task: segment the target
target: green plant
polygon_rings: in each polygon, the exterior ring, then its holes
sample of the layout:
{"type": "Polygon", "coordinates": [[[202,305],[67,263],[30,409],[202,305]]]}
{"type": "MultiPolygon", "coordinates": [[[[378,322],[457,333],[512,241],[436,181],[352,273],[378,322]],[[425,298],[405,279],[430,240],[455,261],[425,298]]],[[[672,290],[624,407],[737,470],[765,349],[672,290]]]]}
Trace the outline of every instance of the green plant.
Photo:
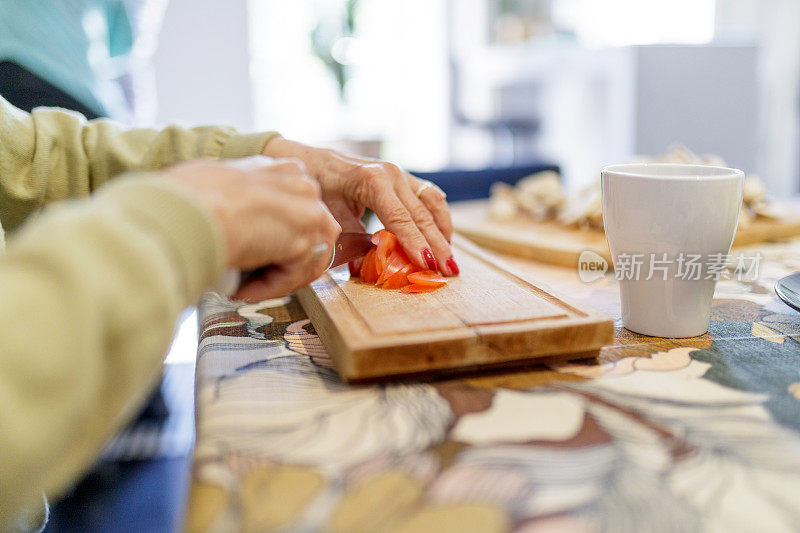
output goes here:
{"type": "Polygon", "coordinates": [[[354,36],[356,29],[356,18],[360,0],[346,0],[343,7],[336,16],[323,16],[318,21],[310,35],[313,54],[322,61],[334,77],[339,89],[340,98],[344,98],[345,87],[349,78],[348,66],[338,61],[333,55],[333,48],[340,39],[354,36]]]}

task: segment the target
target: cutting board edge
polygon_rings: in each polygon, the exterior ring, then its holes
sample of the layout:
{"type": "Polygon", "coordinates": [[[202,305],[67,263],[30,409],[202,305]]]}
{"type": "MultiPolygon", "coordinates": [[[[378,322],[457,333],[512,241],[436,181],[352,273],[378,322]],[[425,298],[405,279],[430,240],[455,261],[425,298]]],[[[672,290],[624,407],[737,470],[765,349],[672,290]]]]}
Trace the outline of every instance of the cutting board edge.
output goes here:
{"type": "Polygon", "coordinates": [[[327,313],[310,286],[306,286],[298,290],[295,294],[300,304],[314,327],[316,332],[329,354],[340,376],[344,374],[347,370],[343,354],[347,353],[346,339],[337,333],[333,317],[327,313]]]}
{"type": "MultiPolygon", "coordinates": [[[[577,347],[562,347],[537,353],[511,354],[505,353],[501,356],[497,356],[498,348],[478,336],[461,359],[447,361],[440,361],[418,358],[418,364],[404,364],[378,367],[372,371],[365,367],[369,367],[371,360],[379,360],[385,365],[390,362],[393,355],[391,349],[383,350],[371,350],[363,352],[351,352],[350,357],[353,364],[343,367],[337,366],[337,370],[342,379],[348,383],[372,382],[383,379],[391,379],[430,377],[444,375],[459,375],[465,373],[504,368],[510,369],[551,360],[574,360],[596,357],[603,347],[613,342],[613,328],[609,322],[610,337],[602,333],[597,336],[600,340],[577,347]]],[[[430,343],[430,348],[437,349],[436,343],[430,343]]]]}
{"type": "Polygon", "coordinates": [[[510,367],[532,363],[543,358],[554,357],[568,358],[588,357],[588,353],[599,353],[601,348],[612,343],[614,336],[613,320],[597,316],[586,316],[540,322],[540,327],[533,329],[525,329],[525,323],[495,324],[475,328],[475,335],[443,339],[424,343],[416,353],[408,354],[405,347],[394,344],[378,342],[358,346],[350,344],[333,329],[333,338],[323,339],[330,352],[340,376],[348,383],[385,378],[389,379],[440,372],[450,374],[499,366],[510,367]],[[564,339],[582,339],[577,343],[565,343],[564,339]],[[529,346],[521,351],[517,346],[529,346]]]}
{"type": "Polygon", "coordinates": [[[578,353],[544,355],[526,359],[499,361],[494,363],[480,364],[473,366],[443,367],[436,369],[427,369],[415,372],[408,372],[386,375],[382,374],[347,377],[342,376],[342,380],[349,385],[358,385],[376,383],[388,381],[413,380],[425,382],[447,379],[453,377],[471,377],[475,375],[479,377],[485,377],[487,373],[502,371],[510,371],[547,363],[596,359],[600,353],[601,348],[578,353]]]}

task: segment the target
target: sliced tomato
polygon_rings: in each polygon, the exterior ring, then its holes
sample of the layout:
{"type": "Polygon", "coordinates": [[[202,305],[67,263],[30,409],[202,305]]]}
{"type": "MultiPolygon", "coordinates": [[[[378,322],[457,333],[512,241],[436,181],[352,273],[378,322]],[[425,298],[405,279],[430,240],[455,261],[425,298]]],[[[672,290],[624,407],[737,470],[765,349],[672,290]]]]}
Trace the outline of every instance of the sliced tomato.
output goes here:
{"type": "Polygon", "coordinates": [[[406,293],[414,294],[415,293],[420,293],[431,292],[439,288],[439,286],[427,285],[423,285],[414,283],[409,285],[404,286],[401,290],[406,293]]]}
{"type": "Polygon", "coordinates": [[[382,229],[373,234],[371,239],[372,243],[376,245],[376,246],[383,242],[393,245],[395,244],[397,240],[395,235],[387,230],[382,229]]]}
{"type": "Polygon", "coordinates": [[[410,264],[410,261],[404,251],[399,248],[395,248],[388,259],[385,268],[383,268],[379,277],[376,283],[380,285],[390,278],[404,267],[410,264]]]}
{"type": "Polygon", "coordinates": [[[376,276],[375,281],[377,281],[377,277],[379,277],[382,271],[381,262],[379,261],[378,256],[377,249],[375,249],[375,253],[373,257],[373,267],[375,271],[376,276]]]}
{"type": "MultiPolygon", "coordinates": [[[[380,230],[373,235],[371,240],[376,246],[365,255],[358,270],[358,274],[362,281],[380,286],[387,289],[401,289],[407,293],[421,293],[430,292],[447,283],[448,279],[435,271],[421,269],[412,263],[406,253],[399,244],[395,235],[386,230],[380,230]]],[[[350,264],[352,274],[356,265],[350,264]]]]}
{"type": "Polygon", "coordinates": [[[403,287],[408,285],[407,275],[412,271],[414,265],[408,264],[401,268],[398,272],[386,279],[382,286],[383,288],[390,289],[395,289],[403,287]]]}
{"type": "Polygon", "coordinates": [[[431,270],[422,270],[424,271],[415,272],[408,275],[408,282],[416,284],[434,286],[439,286],[448,282],[447,278],[431,270]]]}
{"type": "Polygon", "coordinates": [[[379,275],[382,274],[388,263],[389,257],[397,246],[397,239],[394,234],[391,233],[386,230],[380,230],[374,234],[372,239],[373,243],[376,243],[376,258],[379,275]],[[375,242],[377,238],[377,243],[375,242]]]}
{"type": "Polygon", "coordinates": [[[363,260],[360,275],[361,280],[365,282],[374,284],[378,278],[378,273],[376,269],[375,255],[376,249],[372,248],[366,255],[363,260]]]}

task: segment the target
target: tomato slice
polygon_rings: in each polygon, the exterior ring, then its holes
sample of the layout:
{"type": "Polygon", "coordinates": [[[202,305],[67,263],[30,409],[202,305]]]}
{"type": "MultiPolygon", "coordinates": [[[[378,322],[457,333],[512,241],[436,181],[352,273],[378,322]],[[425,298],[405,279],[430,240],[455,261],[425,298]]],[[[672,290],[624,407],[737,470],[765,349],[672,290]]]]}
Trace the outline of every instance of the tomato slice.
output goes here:
{"type": "Polygon", "coordinates": [[[375,272],[375,278],[373,282],[377,282],[377,278],[379,277],[381,273],[381,269],[379,260],[378,259],[377,248],[375,248],[375,252],[372,259],[374,272],[375,272]]]}
{"type": "Polygon", "coordinates": [[[374,244],[377,238],[376,249],[376,254],[377,268],[379,275],[382,274],[388,263],[390,256],[397,246],[397,239],[395,235],[385,230],[380,230],[374,234],[372,240],[374,244]]]}
{"type": "Polygon", "coordinates": [[[404,267],[410,264],[410,261],[404,251],[400,248],[396,248],[388,259],[388,261],[385,267],[382,271],[376,283],[380,285],[394,275],[404,267]]]}
{"type": "Polygon", "coordinates": [[[361,268],[360,277],[363,282],[374,284],[378,278],[378,273],[376,269],[375,255],[376,249],[372,248],[365,256],[361,268]]]}
{"type": "Polygon", "coordinates": [[[408,264],[403,266],[400,270],[390,277],[383,283],[382,287],[388,289],[395,289],[403,287],[408,285],[407,275],[412,271],[414,265],[408,264]]]}
{"type": "Polygon", "coordinates": [[[403,292],[412,294],[430,292],[447,283],[448,279],[437,272],[432,270],[423,270],[413,264],[398,242],[396,236],[387,230],[380,230],[372,236],[371,240],[376,246],[365,255],[360,265],[350,264],[352,276],[357,269],[359,276],[363,282],[374,284],[386,289],[396,289],[400,288],[403,292]]]}
{"type": "Polygon", "coordinates": [[[431,292],[439,288],[439,286],[427,285],[423,285],[414,283],[409,285],[404,286],[401,290],[405,293],[413,294],[416,293],[420,293],[431,292]]]}
{"type": "Polygon", "coordinates": [[[447,278],[431,270],[423,270],[423,271],[412,273],[408,275],[408,282],[416,284],[434,286],[439,286],[448,282],[447,278]]]}

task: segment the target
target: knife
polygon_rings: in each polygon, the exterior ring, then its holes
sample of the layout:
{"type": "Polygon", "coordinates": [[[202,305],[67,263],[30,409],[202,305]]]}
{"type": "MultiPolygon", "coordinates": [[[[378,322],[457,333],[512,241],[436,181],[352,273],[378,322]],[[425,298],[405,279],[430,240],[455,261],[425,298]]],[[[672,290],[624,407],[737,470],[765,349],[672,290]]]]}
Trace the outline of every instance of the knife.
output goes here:
{"type": "MultiPolygon", "coordinates": [[[[368,233],[351,232],[340,234],[334,246],[328,269],[336,267],[362,257],[375,245],[371,242],[372,235],[368,233]]],[[[252,271],[242,272],[235,270],[228,270],[218,284],[217,291],[226,295],[232,295],[238,287],[253,279],[260,277],[270,267],[266,266],[252,271]]],[[[312,250],[312,255],[316,253],[322,254],[330,253],[327,245],[321,245],[312,250]]]]}
{"type": "Polygon", "coordinates": [[[354,233],[341,233],[338,238],[335,244],[331,262],[328,268],[336,267],[362,257],[375,245],[371,242],[372,234],[356,232],[354,233]]]}

